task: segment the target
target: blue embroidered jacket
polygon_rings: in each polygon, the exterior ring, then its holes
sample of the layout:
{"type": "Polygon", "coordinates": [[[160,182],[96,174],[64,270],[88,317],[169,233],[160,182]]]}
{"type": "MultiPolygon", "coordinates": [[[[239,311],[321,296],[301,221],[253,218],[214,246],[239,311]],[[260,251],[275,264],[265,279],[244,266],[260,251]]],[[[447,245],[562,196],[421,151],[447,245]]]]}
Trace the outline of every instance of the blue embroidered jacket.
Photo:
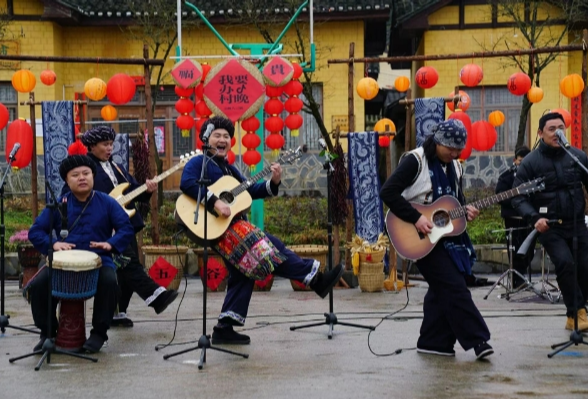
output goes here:
{"type": "MultiPolygon", "coordinates": [[[[180,186],[181,191],[197,201],[199,191],[202,191],[201,199],[206,201],[206,206],[209,211],[214,211],[214,204],[218,199],[212,192],[204,193],[204,187],[201,188],[197,181],[200,180],[204,156],[200,155],[191,159],[185,166],[183,170],[180,186]]],[[[246,181],[244,176],[233,166],[229,165],[225,160],[214,156],[207,164],[207,176],[210,181],[210,186],[226,175],[231,175],[240,182],[246,181]]],[[[270,180],[262,182],[255,183],[251,186],[247,190],[253,199],[260,199],[278,195],[279,184],[275,184],[270,180]]],[[[231,188],[225,188],[230,190],[231,188]]]]}
{"type": "MultiPolygon", "coordinates": [[[[97,242],[108,242],[112,247],[112,253],[122,253],[131,242],[134,232],[131,224],[127,215],[119,204],[107,194],[95,191],[89,203],[80,201],[71,193],[66,194],[67,203],[68,235],[64,242],[75,244],[77,250],[88,250],[96,253],[101,257],[103,266],[115,268],[111,253],[100,249],[90,248],[90,241],[97,242]]],[[[61,216],[58,209],[52,210],[46,207],[30,228],[28,236],[32,244],[43,254],[47,254],[50,246],[57,242],[62,225],[61,216]],[[50,214],[53,210],[53,230],[50,224],[50,214]]]]}

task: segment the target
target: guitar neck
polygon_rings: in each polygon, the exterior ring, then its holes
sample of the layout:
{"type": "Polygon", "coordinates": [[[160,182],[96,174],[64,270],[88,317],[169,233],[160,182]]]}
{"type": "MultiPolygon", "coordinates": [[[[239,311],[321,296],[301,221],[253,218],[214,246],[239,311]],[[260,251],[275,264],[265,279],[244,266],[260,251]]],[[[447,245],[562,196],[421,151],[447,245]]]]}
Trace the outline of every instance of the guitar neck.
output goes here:
{"type": "Polygon", "coordinates": [[[264,168],[264,169],[248,179],[247,179],[238,186],[230,191],[235,197],[247,190],[251,186],[259,180],[267,175],[271,174],[271,167],[269,166],[264,168]]]}
{"type": "MultiPolygon", "coordinates": [[[[143,193],[147,190],[146,184],[143,184],[140,186],[118,199],[119,203],[124,204],[129,202],[143,193]]],[[[152,180],[158,183],[166,178],[175,172],[184,165],[182,164],[178,164],[173,167],[169,169],[161,174],[156,176],[152,180]]]]}
{"type": "MultiPolygon", "coordinates": [[[[478,209],[482,209],[493,205],[497,203],[511,198],[520,194],[518,188],[515,188],[499,193],[489,197],[468,204],[478,209]]],[[[466,205],[452,210],[449,212],[451,219],[455,219],[463,217],[467,215],[466,205]]]]}

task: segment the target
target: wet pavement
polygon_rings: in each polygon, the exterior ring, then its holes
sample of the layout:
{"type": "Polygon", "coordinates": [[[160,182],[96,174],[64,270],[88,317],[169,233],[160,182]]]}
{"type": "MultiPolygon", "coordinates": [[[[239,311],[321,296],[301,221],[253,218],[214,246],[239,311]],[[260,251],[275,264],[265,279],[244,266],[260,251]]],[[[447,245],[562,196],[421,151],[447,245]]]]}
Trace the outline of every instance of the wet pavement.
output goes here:
{"type": "MultiPolygon", "coordinates": [[[[486,361],[476,361],[473,351],[466,352],[457,345],[455,358],[416,354],[415,348],[422,319],[422,303],[427,287],[426,282],[413,280],[415,286],[409,288],[410,301],[404,310],[382,321],[384,317],[403,308],[407,301],[407,292],[362,293],[359,288],[334,290],[334,310],[340,322],[378,326],[373,333],[366,329],[336,325],[333,338],[328,340],[328,325],[291,331],[290,326],[325,321],[323,313],[330,311],[328,297],[324,301],[311,292],[294,292],[288,280],[276,279],[270,292],[254,292],[245,327],[239,330],[251,336],[251,345],[222,347],[248,353],[248,359],[208,349],[204,369],[198,370],[199,350],[163,360],[163,355],[185,349],[196,344],[176,345],[155,352],[155,345],[169,342],[174,334],[174,320],[181,296],[162,315],[157,315],[135,295],[129,308],[135,327],[110,329],[108,345],[97,356],[98,364],[57,354],[36,373],[37,356],[9,363],[7,359],[30,352],[39,339],[36,335],[9,329],[0,338],[0,398],[7,398],[144,398],[487,398],[584,398],[588,397],[588,345],[572,346],[549,360],[550,345],[570,339],[565,329],[565,309],[562,302],[555,304],[541,300],[528,291],[511,296],[510,301],[497,297],[506,290],[499,287],[484,301],[488,287],[472,288],[473,296],[490,329],[495,353],[486,361]]],[[[174,344],[197,340],[203,333],[202,286],[200,280],[188,279],[187,291],[179,309],[174,344]]],[[[9,280],[6,287],[6,309],[11,325],[30,327],[32,323],[30,310],[15,282],[9,280]]],[[[224,293],[208,293],[207,329],[210,334],[222,304],[224,293]]],[[[86,305],[88,323],[91,318],[91,300],[86,305]]],[[[180,295],[186,286],[184,281],[180,287],[180,295]]]]}

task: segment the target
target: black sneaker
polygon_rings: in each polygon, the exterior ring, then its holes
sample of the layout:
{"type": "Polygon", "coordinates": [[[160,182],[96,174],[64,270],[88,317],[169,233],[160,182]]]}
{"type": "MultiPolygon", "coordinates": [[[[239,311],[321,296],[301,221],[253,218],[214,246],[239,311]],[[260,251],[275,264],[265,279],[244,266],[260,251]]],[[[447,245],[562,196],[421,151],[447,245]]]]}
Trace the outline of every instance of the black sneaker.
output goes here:
{"type": "Polygon", "coordinates": [[[212,344],[219,345],[219,344],[232,345],[245,345],[250,344],[250,337],[246,335],[235,332],[231,325],[222,327],[216,326],[213,329],[212,340],[212,344]]]}
{"type": "Polygon", "coordinates": [[[482,342],[482,343],[476,346],[475,346],[474,350],[476,355],[476,360],[480,360],[484,359],[494,353],[494,352],[491,346],[485,342],[482,342]]]}
{"type": "Polygon", "coordinates": [[[161,314],[177,297],[179,293],[175,290],[167,290],[161,294],[149,305],[155,309],[156,314],[161,314]]]}
{"type": "Polygon", "coordinates": [[[315,279],[311,282],[310,286],[321,298],[325,298],[329,293],[332,288],[338,283],[344,272],[343,265],[339,264],[332,269],[332,270],[324,272],[318,272],[315,277],[315,279]]]}
{"type": "Polygon", "coordinates": [[[83,346],[83,349],[87,351],[89,353],[95,353],[99,352],[103,345],[106,340],[104,337],[96,333],[91,333],[89,338],[86,341],[83,346]]]}
{"type": "Polygon", "coordinates": [[[111,327],[122,327],[129,328],[134,326],[134,325],[133,321],[129,318],[125,312],[120,312],[117,314],[115,314],[111,323],[111,327]]]}
{"type": "Polygon", "coordinates": [[[417,353],[442,356],[450,357],[454,357],[456,352],[452,349],[441,349],[429,348],[425,348],[421,346],[422,347],[417,347],[417,353]]]}
{"type": "Polygon", "coordinates": [[[40,336],[40,339],[38,343],[34,346],[33,350],[34,352],[42,350],[43,345],[47,338],[46,336],[40,336]]]}

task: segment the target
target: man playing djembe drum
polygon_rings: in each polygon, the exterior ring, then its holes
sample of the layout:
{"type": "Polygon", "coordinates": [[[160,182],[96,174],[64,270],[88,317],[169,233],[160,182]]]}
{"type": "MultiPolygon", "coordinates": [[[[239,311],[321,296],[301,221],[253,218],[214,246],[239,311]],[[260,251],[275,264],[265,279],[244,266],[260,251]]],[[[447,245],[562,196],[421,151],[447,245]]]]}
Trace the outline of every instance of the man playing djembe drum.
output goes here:
{"type": "MultiPolygon", "coordinates": [[[[117,282],[112,253],[122,253],[129,245],[135,233],[127,215],[116,201],[107,194],[93,190],[93,183],[97,165],[86,155],[73,155],[68,157],[61,163],[59,171],[63,180],[67,182],[71,191],[61,200],[67,204],[67,227],[62,227],[70,232],[65,240],[57,238],[62,226],[62,219],[59,210],[44,209],[29,230],[29,240],[42,254],[47,254],[50,244],[54,251],[85,250],[97,253],[102,261],[102,266],[99,270],[97,290],[94,299],[91,335],[82,347],[90,353],[98,352],[108,338],[107,334],[117,303],[117,282]],[[51,211],[53,211],[53,226],[50,226],[51,211]]],[[[48,289],[48,269],[43,269],[30,283],[28,295],[35,324],[41,331],[41,339],[33,350],[40,350],[49,332],[54,338],[57,327],[56,309],[58,301],[54,298],[52,302],[53,309],[52,313],[51,332],[48,331],[48,311],[47,307],[48,289]]]]}

